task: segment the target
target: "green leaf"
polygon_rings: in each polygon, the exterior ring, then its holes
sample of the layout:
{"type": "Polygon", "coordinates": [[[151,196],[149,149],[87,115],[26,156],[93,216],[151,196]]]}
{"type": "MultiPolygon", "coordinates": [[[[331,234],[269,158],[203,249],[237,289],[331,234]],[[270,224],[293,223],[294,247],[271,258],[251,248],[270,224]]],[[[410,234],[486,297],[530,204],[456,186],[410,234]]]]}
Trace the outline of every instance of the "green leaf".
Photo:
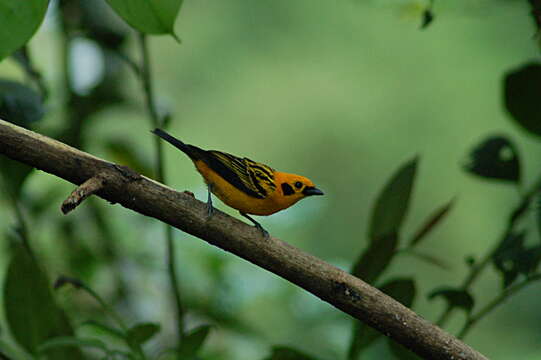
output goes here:
{"type": "Polygon", "coordinates": [[[293,348],[284,346],[273,346],[271,355],[264,360],[317,360],[313,357],[293,348]]]}
{"type": "Polygon", "coordinates": [[[423,12],[421,27],[421,29],[425,29],[433,22],[434,18],[435,17],[433,12],[432,9],[425,9],[423,12]]]}
{"type": "Polygon", "coordinates": [[[492,257],[493,262],[496,268],[502,276],[503,284],[504,288],[509,286],[515,281],[519,274],[528,275],[536,270],[541,260],[541,245],[529,247],[524,246],[526,235],[524,231],[519,233],[511,233],[501,242],[492,257]]]}
{"type": "Polygon", "coordinates": [[[119,340],[125,341],[125,336],[122,331],[119,330],[107,325],[97,321],[93,320],[89,320],[82,323],[81,326],[90,327],[91,327],[106,335],[110,336],[119,340]]]}
{"type": "Polygon", "coordinates": [[[374,284],[377,279],[383,272],[391,262],[392,258],[396,255],[396,251],[398,243],[398,237],[396,233],[392,233],[380,238],[377,242],[371,243],[367,249],[362,254],[353,267],[352,274],[370,284],[374,284]]]}
{"type": "Polygon", "coordinates": [[[107,0],[110,6],[115,10],[117,14],[125,20],[129,25],[143,33],[148,34],[170,34],[174,37],[177,38],[174,32],[174,23],[184,0],[107,0]]]}
{"type": "Polygon", "coordinates": [[[465,170],[480,177],[497,179],[517,183],[520,179],[520,163],[518,153],[513,143],[505,137],[501,136],[494,136],[486,139],[473,149],[470,155],[470,159],[464,167],[465,170]]]}
{"type": "Polygon", "coordinates": [[[376,242],[380,238],[394,233],[398,234],[409,207],[409,202],[413,186],[417,165],[417,157],[407,163],[398,170],[389,181],[377,198],[371,217],[369,236],[371,242],[376,242]]]}
{"type": "Polygon", "coordinates": [[[450,211],[454,203],[454,199],[453,199],[432,213],[423,225],[419,229],[412,238],[409,245],[412,247],[416,245],[430,233],[430,231],[434,229],[436,225],[440,223],[450,211]]]}
{"type": "Polygon", "coordinates": [[[504,84],[504,101],[505,107],[516,123],[531,133],[540,136],[541,134],[541,113],[538,105],[541,92],[541,64],[537,63],[530,63],[511,71],[505,75],[504,84]]]}
{"type": "Polygon", "coordinates": [[[48,5],[48,0],[34,0],[30,1],[12,0],[0,0],[0,22],[4,31],[0,32],[0,61],[27,43],[39,27],[45,16],[48,5]]]}
{"type": "Polygon", "coordinates": [[[47,340],[41,344],[38,348],[38,352],[42,353],[46,352],[51,349],[55,349],[59,348],[70,347],[82,348],[85,347],[98,349],[103,350],[106,354],[108,351],[107,346],[102,341],[97,339],[93,339],[79,338],[71,336],[60,336],[47,340]]]}
{"type": "MultiPolygon", "coordinates": [[[[355,321],[355,326],[353,332],[353,336],[348,355],[348,359],[357,359],[362,351],[370,346],[375,341],[384,335],[370,327],[364,323],[359,321],[355,321]]],[[[407,307],[411,307],[416,293],[415,283],[413,279],[405,278],[400,278],[389,281],[379,288],[381,291],[390,296],[407,307]]]]}
{"type": "Polygon", "coordinates": [[[202,325],[197,327],[188,333],[183,339],[178,351],[179,355],[186,357],[191,357],[195,356],[203,345],[209,333],[212,326],[210,325],[202,325]]]}
{"type": "Polygon", "coordinates": [[[141,345],[148,341],[160,331],[160,325],[155,323],[140,323],[130,328],[128,331],[126,340],[131,344],[139,344],[141,345]]]}
{"type": "Polygon", "coordinates": [[[34,123],[42,119],[45,112],[42,100],[39,94],[34,90],[24,85],[10,80],[0,79],[0,118],[23,127],[28,128],[34,123]]]}
{"type": "Polygon", "coordinates": [[[391,352],[395,357],[396,359],[405,360],[420,360],[422,359],[410,350],[398,343],[390,339],[388,339],[388,345],[391,352]]]}
{"type": "MultiPolygon", "coordinates": [[[[4,309],[9,327],[14,339],[25,349],[30,353],[35,354],[39,345],[50,338],[66,335],[70,336],[74,334],[65,314],[56,304],[46,275],[34,258],[24,246],[20,245],[14,254],[8,267],[4,287],[4,309]]],[[[48,354],[55,359],[82,359],[79,349],[58,349],[49,351],[48,354]]]]}
{"type": "Polygon", "coordinates": [[[413,303],[415,296],[416,292],[415,283],[413,279],[409,278],[397,278],[399,279],[394,279],[386,283],[379,288],[381,291],[407,307],[411,307],[413,303]]]}
{"type": "Polygon", "coordinates": [[[4,156],[0,156],[0,176],[2,176],[3,185],[5,185],[6,189],[10,195],[12,195],[13,199],[18,199],[25,181],[34,169],[27,165],[11,159],[4,156]]]}
{"type": "Polygon", "coordinates": [[[436,289],[429,294],[428,298],[433,299],[437,297],[443,297],[447,302],[450,306],[464,309],[468,314],[473,309],[474,303],[474,299],[469,292],[465,290],[448,287],[441,287],[436,289]]]}

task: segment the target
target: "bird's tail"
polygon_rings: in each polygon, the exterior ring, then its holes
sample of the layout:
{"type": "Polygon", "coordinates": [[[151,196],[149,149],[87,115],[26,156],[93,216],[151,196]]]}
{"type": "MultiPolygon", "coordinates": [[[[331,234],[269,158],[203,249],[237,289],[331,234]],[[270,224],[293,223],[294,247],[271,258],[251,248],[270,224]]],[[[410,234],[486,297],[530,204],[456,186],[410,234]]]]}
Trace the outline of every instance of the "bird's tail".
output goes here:
{"type": "Polygon", "coordinates": [[[177,148],[182,151],[192,159],[195,160],[201,158],[201,154],[205,151],[193,145],[186,144],[162,130],[157,128],[151,131],[151,132],[168,142],[177,148]]]}

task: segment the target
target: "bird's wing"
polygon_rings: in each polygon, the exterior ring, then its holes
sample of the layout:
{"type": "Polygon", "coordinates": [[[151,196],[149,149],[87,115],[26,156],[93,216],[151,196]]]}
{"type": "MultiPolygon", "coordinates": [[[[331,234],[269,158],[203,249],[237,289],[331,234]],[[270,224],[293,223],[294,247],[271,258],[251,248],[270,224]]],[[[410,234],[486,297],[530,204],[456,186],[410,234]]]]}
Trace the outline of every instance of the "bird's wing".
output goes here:
{"type": "Polygon", "coordinates": [[[263,164],[258,163],[246,158],[240,158],[230,154],[218,151],[206,151],[207,155],[204,160],[210,168],[231,184],[248,195],[257,198],[262,199],[275,189],[273,169],[263,164]]]}

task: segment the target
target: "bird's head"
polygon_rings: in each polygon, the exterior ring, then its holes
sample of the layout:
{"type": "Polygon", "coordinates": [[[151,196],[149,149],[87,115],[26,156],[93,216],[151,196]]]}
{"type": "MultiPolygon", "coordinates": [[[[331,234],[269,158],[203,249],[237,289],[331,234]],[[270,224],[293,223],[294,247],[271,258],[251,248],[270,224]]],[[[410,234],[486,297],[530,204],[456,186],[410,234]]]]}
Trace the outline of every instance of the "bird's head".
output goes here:
{"type": "Polygon", "coordinates": [[[278,189],[284,197],[293,200],[297,201],[305,197],[315,195],[323,195],[322,191],[315,187],[314,183],[309,179],[305,177],[299,175],[284,173],[279,173],[275,175],[275,180],[277,184],[278,189]]]}

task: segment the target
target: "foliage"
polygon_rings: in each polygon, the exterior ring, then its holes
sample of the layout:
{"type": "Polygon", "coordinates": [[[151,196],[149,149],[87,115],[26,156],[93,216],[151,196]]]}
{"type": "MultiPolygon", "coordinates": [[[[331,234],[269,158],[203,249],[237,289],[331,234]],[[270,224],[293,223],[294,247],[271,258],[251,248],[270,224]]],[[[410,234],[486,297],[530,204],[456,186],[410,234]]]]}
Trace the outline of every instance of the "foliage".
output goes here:
{"type": "MultiPolygon", "coordinates": [[[[27,181],[36,172],[24,165],[0,156],[0,182],[15,222],[5,237],[9,260],[4,277],[3,300],[5,323],[0,324],[0,358],[14,358],[20,354],[29,359],[198,359],[207,358],[215,327],[209,323],[232,328],[243,334],[257,332],[241,322],[227,304],[216,304],[202,296],[180,293],[175,272],[174,248],[168,248],[168,268],[175,313],[168,321],[177,325],[176,336],[171,336],[171,324],[136,320],[129,316],[128,304],[136,298],[125,275],[127,265],[116,244],[119,237],[114,223],[97,203],[89,201],[83,220],[68,218],[55,221],[54,231],[62,237],[66,267],[86,281],[60,276],[55,288],[68,284],[79,290],[74,295],[66,290],[51,291],[48,265],[33,244],[43,235],[36,223],[46,221],[56,189],[52,188],[26,199],[24,191],[27,181]],[[105,297],[92,288],[100,288],[96,269],[104,269],[114,282],[114,290],[105,297]],[[202,318],[194,328],[186,326],[186,315],[202,318]],[[84,241],[90,233],[95,233],[95,242],[84,241]],[[69,301],[62,297],[70,293],[69,301]]],[[[169,125],[173,116],[158,106],[153,92],[146,35],[169,35],[180,43],[174,28],[183,5],[183,0],[111,0],[101,3],[86,0],[34,1],[0,0],[0,20],[5,31],[0,34],[0,60],[11,58],[26,76],[26,81],[0,78],[0,118],[27,128],[36,128],[79,148],[86,147],[93,130],[99,127],[94,115],[123,106],[132,106],[134,101],[124,88],[126,76],[121,69],[129,69],[140,83],[151,124],[169,125]],[[42,23],[49,6],[55,6],[62,36],[59,41],[66,54],[82,39],[89,41],[103,58],[103,74],[90,88],[81,90],[75,86],[68,55],[59,71],[63,80],[65,123],[53,130],[40,124],[44,114],[58,106],[60,96],[52,91],[52,100],[46,79],[35,68],[42,54],[32,58],[27,45],[42,23]],[[135,61],[130,53],[131,29],[139,33],[141,62],[135,61]]],[[[518,141],[506,133],[486,137],[473,148],[463,170],[482,180],[495,180],[518,190],[518,205],[511,210],[504,231],[485,255],[466,264],[468,275],[460,285],[441,285],[427,292],[428,299],[444,299],[445,309],[436,323],[444,327],[455,308],[463,310],[467,316],[459,336],[464,337],[475,324],[517,291],[540,278],[541,245],[531,241],[533,232],[523,220],[530,210],[534,212],[538,238],[541,231],[541,179],[524,190],[525,162],[519,151],[518,141]],[[501,290],[486,304],[477,298],[474,283],[489,266],[493,266],[501,279],[501,290]]],[[[405,256],[444,269],[449,270],[447,255],[420,249],[454,209],[457,199],[431,207],[432,211],[411,235],[406,233],[408,216],[414,200],[425,196],[413,192],[418,178],[419,156],[401,165],[385,184],[373,204],[366,237],[356,234],[364,248],[351,267],[352,273],[408,307],[414,307],[422,289],[417,278],[405,276],[387,276],[395,263],[405,256]]],[[[538,61],[530,61],[508,70],[503,76],[501,91],[502,106],[511,121],[537,141],[541,133],[541,116],[537,105],[541,81],[541,66],[538,61]]],[[[165,164],[159,144],[153,151],[152,162],[140,152],[140,141],[114,132],[102,140],[103,149],[113,161],[127,165],[148,176],[154,175],[162,181],[165,164]]],[[[356,359],[385,336],[362,323],[354,320],[347,358],[356,359]]],[[[322,360],[321,355],[295,345],[271,346],[267,360],[322,360]]],[[[440,21],[433,0],[421,7],[417,20],[426,34],[440,21]]],[[[210,267],[218,279],[211,289],[220,294],[237,288],[220,280],[228,266],[217,260],[210,267]]],[[[399,359],[417,358],[410,351],[385,338],[385,348],[399,359]]],[[[532,14],[539,29],[539,3],[531,0],[532,14]]],[[[142,257],[134,262],[139,265],[149,260],[142,257]]],[[[168,228],[166,237],[171,243],[172,233],[168,228]]]]}

